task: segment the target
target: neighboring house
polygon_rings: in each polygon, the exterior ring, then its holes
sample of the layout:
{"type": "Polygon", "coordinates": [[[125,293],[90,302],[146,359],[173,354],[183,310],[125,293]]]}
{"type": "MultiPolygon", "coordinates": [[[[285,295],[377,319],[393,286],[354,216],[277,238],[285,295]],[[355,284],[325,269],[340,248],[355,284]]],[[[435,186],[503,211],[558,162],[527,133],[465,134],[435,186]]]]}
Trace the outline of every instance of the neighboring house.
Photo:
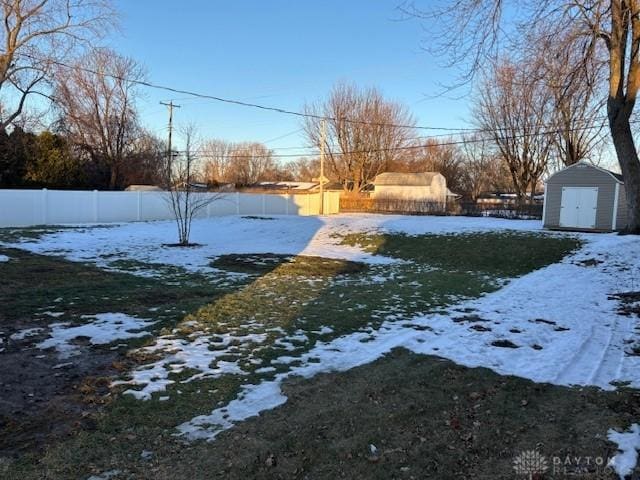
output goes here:
{"type": "Polygon", "coordinates": [[[158,192],[163,190],[159,187],[154,185],[131,185],[127,187],[126,187],[125,191],[130,191],[151,192],[158,192]]]}
{"type": "Polygon", "coordinates": [[[584,162],[579,162],[560,171],[549,177],[546,183],[543,216],[544,227],[551,229],[583,230],[594,231],[612,231],[624,229],[627,225],[627,206],[624,188],[624,183],[621,175],[584,162]]]}
{"type": "MultiPolygon", "coordinates": [[[[517,194],[505,192],[482,192],[476,200],[476,203],[481,204],[516,204],[518,200],[517,194]]],[[[535,193],[532,199],[534,204],[543,204],[544,193],[535,193]]],[[[527,194],[526,199],[527,201],[531,200],[531,197],[527,194]]]]}
{"type": "Polygon", "coordinates": [[[374,189],[370,196],[375,199],[392,199],[440,203],[444,204],[450,196],[454,198],[458,196],[451,192],[446,185],[446,179],[442,174],[435,172],[413,173],[401,173],[388,172],[377,175],[373,183],[374,189]]]}
{"type": "Polygon", "coordinates": [[[286,181],[263,181],[248,187],[253,190],[257,189],[285,191],[304,192],[310,192],[318,187],[318,182],[308,182],[286,181]]]}

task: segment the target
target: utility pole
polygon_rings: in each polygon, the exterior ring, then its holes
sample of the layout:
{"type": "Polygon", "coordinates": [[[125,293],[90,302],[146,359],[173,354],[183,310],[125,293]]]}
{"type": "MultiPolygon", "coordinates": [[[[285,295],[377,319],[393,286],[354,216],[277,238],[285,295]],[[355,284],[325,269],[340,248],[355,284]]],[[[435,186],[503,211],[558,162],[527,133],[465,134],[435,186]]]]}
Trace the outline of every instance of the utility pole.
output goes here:
{"type": "Polygon", "coordinates": [[[321,124],[320,147],[320,203],[319,214],[322,215],[324,214],[324,170],[325,154],[326,132],[326,120],[322,118],[321,124]]]}
{"type": "Polygon", "coordinates": [[[160,104],[168,107],[169,114],[168,135],[168,153],[169,169],[172,162],[172,142],[173,120],[173,109],[182,107],[179,105],[175,105],[172,100],[168,102],[170,103],[160,102],[160,104]]]}

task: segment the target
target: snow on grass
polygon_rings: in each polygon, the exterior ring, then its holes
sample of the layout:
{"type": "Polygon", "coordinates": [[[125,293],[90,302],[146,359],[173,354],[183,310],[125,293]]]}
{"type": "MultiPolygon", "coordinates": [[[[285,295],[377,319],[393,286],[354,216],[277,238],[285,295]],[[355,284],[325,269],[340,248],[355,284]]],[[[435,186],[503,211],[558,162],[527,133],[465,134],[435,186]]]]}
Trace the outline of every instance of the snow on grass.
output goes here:
{"type": "MultiPolygon", "coordinates": [[[[230,216],[211,219],[197,219],[193,221],[191,241],[202,246],[187,249],[164,246],[176,242],[175,221],[142,222],[77,229],[66,229],[43,235],[38,241],[6,244],[36,253],[60,255],[72,261],[89,261],[108,268],[110,263],[119,260],[132,260],[148,264],[158,264],[178,266],[194,272],[213,271],[209,264],[214,257],[227,254],[296,254],[365,262],[375,264],[387,264],[397,260],[364,252],[359,248],[340,244],[340,235],[351,232],[402,232],[411,234],[476,232],[506,230],[536,231],[541,229],[541,222],[467,217],[431,217],[357,214],[322,217],[275,216],[269,221],[252,218],[230,216]]],[[[142,276],[149,275],[151,268],[131,272],[142,276]]]]}
{"type": "Polygon", "coordinates": [[[640,426],[637,424],[633,424],[628,432],[618,432],[612,429],[608,433],[608,439],[618,445],[618,449],[620,453],[616,454],[609,462],[609,466],[613,468],[621,480],[623,480],[632,473],[637,463],[638,457],[638,450],[640,450],[640,426]]]}
{"type": "Polygon", "coordinates": [[[181,382],[184,383],[209,378],[216,378],[226,374],[245,374],[236,361],[223,361],[218,358],[227,357],[231,353],[263,342],[267,339],[267,334],[249,334],[240,336],[225,334],[211,337],[203,336],[201,331],[191,335],[191,340],[169,336],[160,337],[155,345],[139,349],[140,352],[150,354],[162,354],[163,358],[151,364],[142,366],[131,373],[131,379],[127,381],[116,381],[112,385],[129,385],[143,388],[126,390],[124,394],[129,394],[140,400],[150,400],[153,393],[165,391],[167,386],[176,382],[168,377],[172,374],[178,374],[188,370],[199,371],[181,382]]]}
{"type": "Polygon", "coordinates": [[[36,327],[34,328],[29,328],[21,330],[13,334],[9,338],[12,340],[17,341],[21,341],[27,338],[37,336],[42,333],[45,329],[36,327]]]}
{"type": "Polygon", "coordinates": [[[7,262],[10,260],[10,257],[9,257],[5,255],[0,255],[0,263],[7,262]]]}
{"type": "MultiPolygon", "coordinates": [[[[632,290],[639,269],[640,245],[636,237],[610,234],[575,234],[587,243],[579,252],[558,263],[506,282],[502,290],[456,305],[445,312],[409,317],[390,314],[380,328],[352,333],[328,342],[319,341],[301,357],[284,356],[273,360],[272,364],[292,364],[288,370],[255,385],[244,385],[240,396],[227,405],[180,425],[177,430],[187,438],[212,438],[230,425],[287,401],[279,386],[290,375],[310,377],[322,372],[343,371],[376,360],[394,348],[403,347],[416,353],[438,355],[469,367],[483,366],[498,372],[561,385],[592,385],[611,390],[620,382],[640,389],[640,356],[625,354],[624,347],[636,339],[636,318],[615,314],[620,304],[609,295],[632,290]]],[[[306,255],[382,264],[396,260],[366,253],[359,247],[340,244],[343,235],[351,232],[429,234],[511,231],[541,232],[541,222],[485,218],[358,215],[323,217],[276,217],[272,220],[227,217],[194,221],[191,240],[203,246],[187,249],[163,247],[177,239],[173,222],[136,223],[79,230],[70,229],[45,235],[37,242],[12,245],[39,253],[62,255],[72,260],[89,261],[106,267],[114,259],[179,266],[189,271],[211,271],[210,260],[223,254],[259,254],[306,255]]],[[[214,339],[204,335],[186,339],[162,336],[149,352],[165,355],[164,359],[132,371],[130,394],[146,399],[175,381],[168,376],[193,369],[199,372],[183,381],[241,372],[238,362],[222,362],[221,355],[232,353],[225,337],[217,348],[214,339]]],[[[79,327],[60,326],[55,332],[64,338],[62,346],[83,332],[61,333],[79,327]]],[[[281,339],[279,346],[293,349],[292,339],[281,339]]],[[[260,343],[255,337],[240,345],[260,343]]],[[[305,332],[296,332],[301,342],[305,332]]],[[[263,371],[274,372],[266,365],[263,371]]]]}
{"type": "MultiPolygon", "coordinates": [[[[625,354],[624,346],[635,334],[636,318],[617,315],[618,302],[610,298],[611,293],[633,289],[635,272],[640,254],[640,244],[634,236],[591,235],[584,237],[590,241],[584,248],[562,261],[513,280],[500,290],[475,300],[467,301],[450,308],[448,312],[387,321],[377,330],[361,331],[346,335],[329,342],[319,342],[308,352],[295,359],[301,362],[286,372],[277,374],[273,380],[245,386],[237,399],[207,415],[198,416],[178,426],[179,434],[191,439],[212,439],[235,422],[251,417],[284,402],[280,386],[287,377],[296,375],[308,378],[322,372],[343,371],[374,361],[394,348],[403,347],[415,353],[438,355],[470,367],[487,367],[501,374],[519,376],[538,382],[547,382],[562,385],[593,385],[606,389],[614,389],[617,381],[640,389],[640,357],[625,354]],[[595,259],[603,263],[583,261],[595,259]]],[[[290,358],[286,356],[273,360],[273,364],[289,362],[290,358]]]]}
{"type": "Polygon", "coordinates": [[[257,385],[244,386],[239,398],[230,402],[225,408],[214,410],[211,414],[196,417],[190,421],[178,426],[179,434],[190,440],[213,440],[217,434],[232,427],[235,423],[256,415],[261,411],[275,408],[285,403],[288,399],[282,393],[278,382],[264,382],[257,385]]]}
{"type": "Polygon", "coordinates": [[[94,315],[84,315],[80,318],[87,320],[92,319],[96,320],[80,325],[73,325],[67,322],[50,324],[50,337],[37,345],[39,349],[55,348],[63,359],[77,354],[77,347],[72,341],[81,338],[86,338],[91,345],[103,345],[111,343],[115,340],[144,337],[150,333],[143,330],[157,322],[134,317],[121,313],[102,313],[94,315]]]}

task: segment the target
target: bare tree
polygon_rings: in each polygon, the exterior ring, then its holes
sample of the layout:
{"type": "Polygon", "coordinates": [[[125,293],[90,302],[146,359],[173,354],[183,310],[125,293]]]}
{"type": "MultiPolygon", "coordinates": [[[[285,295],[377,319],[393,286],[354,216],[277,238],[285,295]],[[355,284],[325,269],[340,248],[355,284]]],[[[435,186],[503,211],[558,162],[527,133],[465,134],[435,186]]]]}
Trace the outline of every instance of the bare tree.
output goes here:
{"type": "Polygon", "coordinates": [[[585,61],[602,62],[608,72],[607,113],[610,133],[624,180],[629,214],[629,230],[640,234],[640,161],[634,141],[631,122],[640,88],[640,0],[540,0],[536,2],[517,1],[509,3],[511,11],[505,12],[507,3],[500,0],[452,0],[442,9],[425,12],[412,6],[403,9],[410,14],[432,20],[433,38],[443,40],[434,42],[434,51],[439,45],[444,53],[450,55],[449,63],[466,64],[467,79],[472,78],[482,64],[497,54],[504,46],[517,51],[527,51],[531,46],[528,42],[532,30],[544,30],[557,47],[561,38],[565,48],[577,54],[585,61]],[[560,34],[570,30],[575,34],[569,41],[560,34]]]}
{"type": "Polygon", "coordinates": [[[231,156],[230,175],[234,182],[239,185],[245,186],[252,185],[267,178],[273,171],[275,166],[273,156],[273,152],[264,145],[256,142],[234,144],[231,156]]]}
{"type": "Polygon", "coordinates": [[[243,186],[251,185],[263,180],[277,180],[281,175],[273,157],[273,152],[264,145],[257,142],[241,142],[237,143],[220,140],[211,140],[204,143],[201,152],[206,161],[204,168],[204,174],[207,182],[214,183],[228,182],[243,186]]]}
{"type": "Polygon", "coordinates": [[[113,11],[108,0],[0,0],[0,5],[3,15],[2,27],[0,27],[0,42],[3,46],[0,50],[0,131],[4,131],[23,113],[28,97],[35,94],[47,95],[45,87],[56,65],[67,60],[72,53],[89,45],[104,33],[114,21],[113,11]]]}
{"type": "Polygon", "coordinates": [[[217,139],[212,139],[203,143],[201,150],[201,155],[204,160],[204,180],[209,184],[232,182],[231,174],[232,166],[232,154],[234,147],[234,143],[223,140],[217,139]]]}
{"type": "Polygon", "coordinates": [[[172,152],[168,152],[170,159],[167,164],[166,179],[167,194],[166,199],[173,213],[178,232],[178,246],[191,246],[190,239],[192,220],[210,204],[222,197],[219,193],[203,191],[196,186],[199,174],[197,162],[198,141],[196,128],[191,124],[182,129],[185,149],[181,154],[176,155],[172,152]]]}
{"type": "MultiPolygon", "coordinates": [[[[291,175],[294,180],[309,182],[318,177],[320,170],[320,159],[316,157],[312,158],[306,157],[301,157],[289,163],[284,167],[291,175]]],[[[332,175],[328,175],[329,178],[332,175]]]]}
{"type": "Polygon", "coordinates": [[[138,94],[136,82],[144,78],[143,70],[134,60],[121,56],[107,49],[95,49],[77,61],[78,68],[72,70],[62,69],[56,77],[55,95],[61,118],[61,125],[75,144],[79,146],[95,163],[105,165],[109,173],[108,188],[113,189],[121,187],[121,175],[124,164],[132,153],[139,129],[135,103],[138,94]]]}
{"type": "Polygon", "coordinates": [[[462,180],[464,186],[463,191],[473,200],[477,199],[482,192],[490,189],[492,182],[492,178],[495,174],[496,157],[490,141],[486,140],[480,134],[474,134],[467,137],[462,145],[461,150],[464,166],[464,174],[462,180]]]}
{"type": "Polygon", "coordinates": [[[550,90],[553,107],[550,116],[549,135],[555,147],[556,168],[572,165],[585,159],[594,161],[605,140],[603,133],[606,127],[606,116],[604,115],[605,97],[603,90],[605,74],[602,62],[592,57],[583,58],[581,50],[565,48],[565,43],[571,43],[577,34],[570,30],[561,33],[562,37],[552,39],[544,32],[537,32],[530,42],[534,46],[530,56],[537,58],[540,66],[538,82],[542,82],[550,90]]]}
{"type": "Polygon", "coordinates": [[[523,61],[516,63],[504,59],[487,73],[480,87],[474,110],[474,117],[478,125],[492,140],[498,152],[509,167],[515,192],[520,200],[524,200],[527,193],[534,194],[540,179],[547,167],[553,145],[549,136],[545,134],[548,129],[553,103],[551,92],[540,78],[537,62],[523,61]]]}
{"type": "Polygon", "coordinates": [[[140,130],[131,147],[131,152],[124,163],[121,172],[122,184],[127,186],[132,184],[163,185],[167,164],[166,143],[149,132],[140,130]]]}
{"type": "Polygon", "coordinates": [[[421,172],[432,171],[440,173],[447,179],[447,186],[452,190],[457,192],[463,188],[462,183],[462,156],[458,146],[454,144],[454,138],[442,138],[438,140],[432,138],[422,139],[418,139],[411,141],[410,145],[412,148],[401,150],[401,155],[392,165],[392,170],[404,172],[421,172]]]}
{"type": "Polygon", "coordinates": [[[403,153],[397,148],[407,146],[415,121],[404,106],[384,99],[381,93],[374,88],[360,89],[352,85],[337,84],[325,102],[306,106],[305,110],[312,117],[306,117],[304,126],[309,143],[319,148],[321,144],[321,117],[326,117],[326,148],[329,173],[344,185],[345,190],[361,191],[376,175],[386,170],[403,153]]]}

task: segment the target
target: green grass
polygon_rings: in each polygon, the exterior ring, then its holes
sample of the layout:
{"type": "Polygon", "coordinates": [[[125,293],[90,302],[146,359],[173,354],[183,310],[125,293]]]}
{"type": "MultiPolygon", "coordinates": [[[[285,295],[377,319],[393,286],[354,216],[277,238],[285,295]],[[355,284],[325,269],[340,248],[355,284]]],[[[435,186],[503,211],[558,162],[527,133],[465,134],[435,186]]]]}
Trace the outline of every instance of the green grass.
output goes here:
{"type": "Polygon", "coordinates": [[[418,262],[448,270],[469,271],[504,277],[518,276],[558,261],[570,251],[580,247],[580,241],[576,238],[564,236],[560,237],[541,234],[515,233],[495,233],[473,233],[461,235],[427,235],[413,236],[401,234],[350,234],[343,237],[343,244],[358,246],[369,252],[418,262]]]}
{"type": "Polygon", "coordinates": [[[92,265],[67,261],[60,258],[33,254],[17,249],[0,248],[0,253],[10,256],[11,260],[2,264],[0,279],[0,302],[3,306],[3,316],[8,322],[23,318],[32,318],[47,310],[64,312],[64,316],[57,320],[77,320],[80,315],[107,312],[120,312],[143,317],[150,316],[149,308],[154,309],[153,316],[160,321],[158,327],[173,326],[184,317],[184,312],[192,311],[226,293],[229,289],[213,285],[209,277],[183,271],[176,267],[164,266],[165,277],[161,279],[141,277],[127,273],[107,271],[92,265]]]}
{"type": "MultiPolygon", "coordinates": [[[[557,261],[580,245],[576,239],[556,236],[493,233],[455,236],[346,235],[344,244],[359,245],[373,253],[396,258],[397,262],[386,265],[366,265],[361,263],[305,256],[267,255],[225,255],[212,260],[213,273],[193,274],[176,267],[144,264],[121,257],[107,258],[110,272],[90,265],[0,248],[12,260],[0,265],[0,297],[7,321],[33,316],[44,310],[65,311],[64,320],[77,319],[78,315],[112,311],[160,320],[153,333],[168,333],[176,326],[179,335],[187,336],[195,330],[204,330],[211,335],[259,333],[270,330],[266,342],[228,354],[227,361],[239,360],[245,375],[174,384],[146,403],[118,394],[119,387],[103,409],[94,411],[95,428],[79,430],[73,437],[50,445],[43,457],[36,453],[9,464],[5,471],[7,478],[43,478],[78,478],[117,467],[152,477],[155,470],[138,458],[141,450],[152,449],[163,456],[162,463],[185,461],[184,452],[207,452],[207,446],[184,447],[173,435],[175,426],[235,397],[241,384],[272,377],[274,373],[259,374],[254,371],[282,355],[298,356],[310,350],[318,337],[325,341],[355,331],[377,328],[384,320],[408,318],[417,314],[441,311],[463,299],[474,298],[499,288],[504,279],[525,273],[557,261]],[[309,339],[294,342],[294,350],[286,350],[277,340],[302,330],[309,339]],[[152,278],[131,275],[149,270],[157,273],[152,278]],[[332,328],[332,333],[312,333],[324,326],[332,328]],[[248,354],[262,362],[256,365],[247,361],[248,354]],[[158,396],[168,396],[170,400],[159,402],[158,396]]],[[[134,365],[152,360],[131,356],[127,361],[134,365]]],[[[131,340],[130,345],[149,344],[148,340],[131,340]]],[[[274,365],[279,373],[288,369],[290,365],[274,365]]]]}

